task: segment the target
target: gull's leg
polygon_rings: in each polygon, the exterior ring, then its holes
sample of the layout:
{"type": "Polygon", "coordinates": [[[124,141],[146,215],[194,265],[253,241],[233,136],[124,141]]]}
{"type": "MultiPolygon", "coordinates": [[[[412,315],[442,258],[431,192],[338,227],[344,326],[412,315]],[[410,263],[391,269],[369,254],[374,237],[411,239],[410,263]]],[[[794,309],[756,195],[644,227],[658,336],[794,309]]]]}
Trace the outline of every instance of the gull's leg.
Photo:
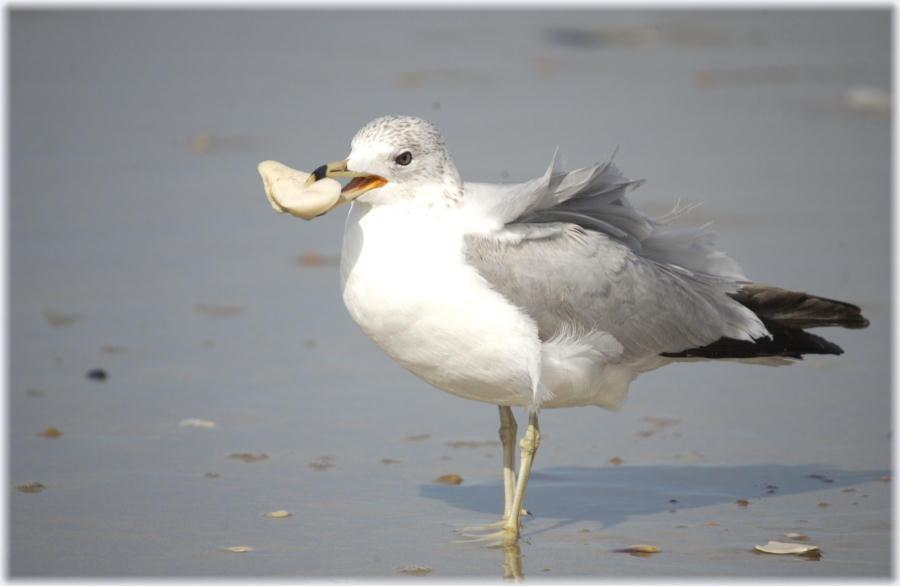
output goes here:
{"type": "Polygon", "coordinates": [[[515,446],[517,431],[517,424],[511,408],[507,406],[499,406],[500,423],[499,434],[503,450],[504,510],[502,518],[499,522],[493,523],[480,527],[469,527],[461,530],[470,538],[465,541],[487,541],[502,540],[507,541],[507,531],[505,527],[510,519],[516,488],[515,461],[515,446]],[[479,532],[497,528],[498,531],[477,536],[468,533],[472,531],[479,532]]]}
{"type": "Polygon", "coordinates": [[[534,455],[540,443],[540,436],[537,413],[529,413],[529,422],[528,427],[520,442],[520,468],[510,514],[506,519],[503,532],[507,539],[514,539],[518,538],[522,506],[534,455]]]}
{"type": "Polygon", "coordinates": [[[514,447],[517,431],[517,425],[510,406],[499,406],[500,423],[499,434],[503,450],[503,470],[505,502],[502,520],[506,521],[511,513],[516,481],[515,474],[515,460],[514,447]]]}
{"type": "MultiPolygon", "coordinates": [[[[477,531],[503,527],[509,517],[514,496],[516,480],[515,473],[515,454],[514,450],[517,432],[517,423],[510,407],[506,406],[499,406],[500,423],[499,434],[503,451],[503,469],[505,504],[502,518],[499,522],[491,523],[482,527],[473,527],[465,528],[464,531],[477,531]]],[[[485,536],[489,538],[499,536],[500,533],[485,536]]]]}

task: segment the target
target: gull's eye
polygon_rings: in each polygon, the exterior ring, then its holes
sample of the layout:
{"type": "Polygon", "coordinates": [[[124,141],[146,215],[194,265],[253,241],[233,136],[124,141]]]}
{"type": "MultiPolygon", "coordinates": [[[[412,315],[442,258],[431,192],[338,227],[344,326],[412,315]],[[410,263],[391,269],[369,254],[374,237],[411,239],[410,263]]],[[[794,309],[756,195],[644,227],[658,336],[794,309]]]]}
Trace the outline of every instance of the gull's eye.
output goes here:
{"type": "Polygon", "coordinates": [[[405,166],[410,164],[412,160],[412,155],[409,151],[405,151],[400,154],[395,158],[395,162],[401,166],[405,166]]]}

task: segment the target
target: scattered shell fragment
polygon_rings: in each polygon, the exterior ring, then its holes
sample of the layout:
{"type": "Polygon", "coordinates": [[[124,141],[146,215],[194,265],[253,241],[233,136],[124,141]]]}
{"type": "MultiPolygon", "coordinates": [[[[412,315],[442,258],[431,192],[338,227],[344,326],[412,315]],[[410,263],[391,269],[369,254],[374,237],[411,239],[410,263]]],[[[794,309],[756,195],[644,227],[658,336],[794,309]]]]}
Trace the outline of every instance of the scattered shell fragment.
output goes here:
{"type": "Polygon", "coordinates": [[[79,320],[81,316],[78,314],[67,314],[48,309],[42,312],[45,319],[51,327],[57,327],[67,325],[75,322],[79,320]]]}
{"type": "Polygon", "coordinates": [[[409,435],[404,438],[408,441],[420,441],[425,440],[430,438],[430,434],[425,434],[409,435]]]}
{"type": "Polygon", "coordinates": [[[850,110],[867,113],[882,114],[890,113],[891,109],[891,96],[886,92],[877,88],[865,86],[855,86],[850,88],[845,92],[844,99],[845,104],[850,110]]]}
{"type": "Polygon", "coordinates": [[[307,252],[293,257],[293,264],[303,267],[336,267],[340,265],[341,256],[340,253],[327,253],[307,252]]]}
{"type": "Polygon", "coordinates": [[[321,456],[312,462],[306,465],[308,468],[321,471],[326,470],[334,466],[332,456],[321,456]]]}
{"type": "Polygon", "coordinates": [[[675,459],[681,462],[686,463],[693,463],[700,462],[706,459],[706,457],[698,452],[694,451],[688,451],[675,454],[675,459]]]}
{"type": "Polygon", "coordinates": [[[41,436],[49,438],[58,438],[61,434],[58,428],[51,426],[48,427],[40,433],[41,436]]]}
{"type": "Polygon", "coordinates": [[[631,545],[627,547],[622,550],[631,553],[657,553],[661,550],[658,547],[646,544],[637,544],[635,545],[631,545]]]}
{"type": "Polygon", "coordinates": [[[413,566],[400,568],[397,571],[399,574],[420,576],[430,574],[434,569],[424,566],[413,566]]]}
{"type": "Polygon", "coordinates": [[[613,550],[617,553],[627,553],[637,557],[649,557],[653,554],[658,553],[661,551],[659,547],[647,544],[634,544],[621,549],[613,550]]]}
{"type": "Polygon", "coordinates": [[[764,545],[756,545],[755,549],[761,552],[766,553],[782,555],[793,554],[804,554],[809,552],[819,550],[818,546],[793,543],[789,543],[774,541],[769,541],[764,545]]]}
{"type": "Polygon", "coordinates": [[[749,505],[749,501],[745,499],[739,499],[734,502],[740,507],[746,507],[749,505]]]}
{"type": "Polygon", "coordinates": [[[659,428],[663,428],[681,423],[681,419],[676,417],[662,417],[648,416],[644,416],[640,419],[645,422],[655,426],[659,428]]]}
{"type": "Polygon", "coordinates": [[[213,135],[207,132],[199,131],[191,135],[187,140],[188,148],[193,152],[197,154],[203,154],[215,150],[225,149],[226,150],[246,150],[252,146],[253,140],[251,137],[240,135],[213,135]]]}
{"type": "Polygon", "coordinates": [[[395,459],[389,458],[383,458],[382,460],[381,458],[381,463],[386,465],[397,464],[401,463],[400,461],[395,459]]]}
{"type": "Polygon", "coordinates": [[[536,57],[531,60],[532,71],[537,75],[542,76],[549,76],[555,74],[558,68],[556,61],[554,59],[547,57],[536,57]]]}
{"type": "Polygon", "coordinates": [[[474,441],[458,440],[456,441],[445,441],[444,445],[448,447],[457,448],[471,448],[492,447],[500,446],[500,441],[474,441]]]}
{"type": "Polygon", "coordinates": [[[306,183],[311,174],[296,170],[276,161],[262,161],[257,168],[263,180],[266,197],[275,211],[279,213],[288,212],[293,215],[308,220],[328,211],[348,201],[341,196],[341,184],[337,181],[327,177],[316,181],[307,187],[306,183]]]}
{"type": "Polygon", "coordinates": [[[824,483],[832,483],[835,481],[834,480],[824,475],[820,474],[810,474],[806,476],[808,477],[807,478],[815,479],[819,480],[824,483]]]}
{"type": "Polygon", "coordinates": [[[668,427],[679,424],[681,420],[677,418],[655,417],[649,416],[645,416],[641,418],[645,423],[649,423],[652,427],[651,429],[641,430],[636,432],[637,437],[647,438],[651,437],[660,431],[668,427]]]}
{"type": "Polygon", "coordinates": [[[38,482],[35,482],[30,484],[16,486],[17,490],[24,493],[38,493],[42,491],[45,487],[44,485],[38,482]]]}
{"type": "Polygon", "coordinates": [[[191,150],[196,153],[204,153],[209,150],[212,141],[211,137],[208,133],[198,132],[189,137],[188,141],[188,145],[191,150]]]}
{"type": "Polygon", "coordinates": [[[804,535],[795,532],[785,533],[785,537],[799,541],[804,541],[808,539],[808,537],[804,535]]]}
{"type": "Polygon", "coordinates": [[[253,551],[253,548],[249,546],[232,546],[226,548],[226,551],[234,553],[243,553],[253,551]]]}
{"type": "Polygon", "coordinates": [[[607,462],[610,464],[615,466],[619,466],[620,465],[624,462],[622,458],[618,457],[613,457],[607,462]]]}
{"type": "Polygon", "coordinates": [[[453,485],[458,485],[462,483],[462,479],[459,475],[455,474],[446,474],[434,479],[432,482],[436,484],[453,485]]]}
{"type": "Polygon", "coordinates": [[[254,453],[233,453],[228,455],[228,459],[234,459],[249,463],[255,462],[267,459],[268,455],[264,453],[252,454],[254,453]]]}
{"type": "Polygon", "coordinates": [[[221,477],[219,473],[211,472],[207,472],[203,474],[204,479],[205,478],[212,479],[221,477]]]}
{"type": "Polygon", "coordinates": [[[114,355],[124,354],[127,350],[127,346],[113,345],[104,345],[100,347],[100,351],[107,354],[114,355]]]}
{"type": "Polygon", "coordinates": [[[213,421],[196,418],[187,418],[179,421],[179,427],[191,427],[205,429],[212,429],[218,425],[213,421]]]}
{"type": "Polygon", "coordinates": [[[706,526],[710,526],[712,527],[716,526],[719,526],[719,523],[714,521],[710,521],[703,524],[706,526]]]}
{"type": "Polygon", "coordinates": [[[279,510],[270,512],[264,514],[265,517],[272,518],[286,518],[291,516],[291,513],[285,510],[279,510]]]}

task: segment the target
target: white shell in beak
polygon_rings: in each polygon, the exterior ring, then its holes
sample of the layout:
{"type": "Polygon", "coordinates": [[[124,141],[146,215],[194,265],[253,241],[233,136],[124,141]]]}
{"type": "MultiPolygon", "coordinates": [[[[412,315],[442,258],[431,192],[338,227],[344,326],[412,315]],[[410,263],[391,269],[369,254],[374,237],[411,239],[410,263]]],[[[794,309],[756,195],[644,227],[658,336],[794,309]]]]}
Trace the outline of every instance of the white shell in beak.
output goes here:
{"type": "Polygon", "coordinates": [[[336,180],[329,178],[322,178],[307,187],[306,183],[311,174],[293,169],[276,161],[267,160],[260,163],[257,168],[263,180],[266,196],[273,209],[280,213],[288,212],[295,216],[309,220],[341,204],[341,184],[336,180]]]}

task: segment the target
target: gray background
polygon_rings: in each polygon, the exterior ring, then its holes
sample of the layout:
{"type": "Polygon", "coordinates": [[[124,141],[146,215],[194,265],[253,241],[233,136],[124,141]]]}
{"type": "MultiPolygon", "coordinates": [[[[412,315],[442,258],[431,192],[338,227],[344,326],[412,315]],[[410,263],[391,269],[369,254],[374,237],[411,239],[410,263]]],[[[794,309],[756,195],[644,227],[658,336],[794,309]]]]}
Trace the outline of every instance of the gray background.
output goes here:
{"type": "Polygon", "coordinates": [[[865,331],[826,331],[847,353],[778,368],[725,364],[679,364],[639,377],[619,413],[587,408],[543,412],[543,438],[525,505],[531,511],[518,552],[524,576],[887,576],[890,569],[890,484],[891,448],[890,329],[891,115],[883,110],[850,107],[847,92],[890,89],[891,14],[887,11],[510,11],[402,11],[73,12],[12,10],[9,16],[9,237],[10,241],[9,570],[15,576],[390,576],[420,568],[432,577],[503,575],[504,551],[455,542],[462,527],[496,521],[503,507],[496,408],[442,394],[390,362],[352,324],[341,303],[334,259],[340,246],[344,210],[307,222],[271,212],[254,166],[270,158],[304,170],[346,156],[351,135],[369,119],[392,112],[424,116],[441,128],[464,179],[515,182],[542,174],[557,144],[574,168],[606,157],[618,146],[617,163],[627,176],[649,180],[631,200],[652,215],[664,213],[677,199],[707,202],[688,218],[694,225],[713,219],[722,248],[739,260],[750,279],[859,303],[873,324],[865,331]],[[753,554],[752,546],[798,532],[823,549],[821,560],[753,554]],[[632,543],[651,543],[663,551],[647,559],[614,552],[632,543]],[[216,422],[210,430],[178,426],[191,416],[216,422]],[[449,472],[463,477],[460,486],[435,485],[431,480],[449,472]],[[237,452],[268,455],[252,463],[228,457],[237,452]],[[84,376],[95,367],[109,373],[102,383],[84,376]],[[16,489],[37,481],[46,487],[36,494],[16,489]],[[262,516],[279,508],[293,513],[284,520],[262,516]],[[57,439],[39,436],[50,425],[63,432],[57,439]],[[228,553],[229,546],[252,546],[249,553],[228,553]]]}

